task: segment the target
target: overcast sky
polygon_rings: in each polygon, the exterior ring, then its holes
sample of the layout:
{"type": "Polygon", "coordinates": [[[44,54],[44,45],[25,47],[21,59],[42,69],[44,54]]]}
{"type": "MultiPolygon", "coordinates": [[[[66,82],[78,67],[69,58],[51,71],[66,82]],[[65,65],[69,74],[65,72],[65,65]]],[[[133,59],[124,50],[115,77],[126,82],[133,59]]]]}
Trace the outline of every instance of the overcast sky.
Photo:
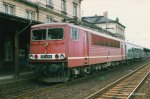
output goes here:
{"type": "Polygon", "coordinates": [[[117,16],[119,18],[119,22],[125,26],[126,26],[125,35],[127,40],[134,43],[145,47],[149,47],[150,49],[150,0],[83,0],[82,3],[82,16],[90,16],[99,15],[103,15],[103,12],[108,11],[108,18],[111,19],[115,20],[117,16]]]}

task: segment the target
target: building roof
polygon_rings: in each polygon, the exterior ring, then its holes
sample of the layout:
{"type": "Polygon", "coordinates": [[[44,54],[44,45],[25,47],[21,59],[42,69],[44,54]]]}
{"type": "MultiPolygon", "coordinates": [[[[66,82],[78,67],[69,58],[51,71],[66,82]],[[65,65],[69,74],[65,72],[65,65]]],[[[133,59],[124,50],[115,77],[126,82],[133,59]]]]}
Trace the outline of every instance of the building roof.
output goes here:
{"type": "Polygon", "coordinates": [[[108,21],[108,23],[116,23],[124,27],[125,29],[125,26],[120,23],[118,18],[115,19],[117,20],[113,20],[109,19],[107,20],[107,18],[103,16],[91,16],[89,17],[82,17],[82,21],[83,21],[93,24],[99,24],[106,23],[106,21],[108,21]]]}

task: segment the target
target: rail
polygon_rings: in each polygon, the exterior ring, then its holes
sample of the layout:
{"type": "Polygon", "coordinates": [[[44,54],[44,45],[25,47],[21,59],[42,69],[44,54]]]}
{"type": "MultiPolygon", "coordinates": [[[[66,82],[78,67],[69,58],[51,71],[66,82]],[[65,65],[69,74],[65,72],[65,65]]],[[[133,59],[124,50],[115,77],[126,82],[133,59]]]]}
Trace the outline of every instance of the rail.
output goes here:
{"type": "Polygon", "coordinates": [[[112,97],[119,99],[117,98],[126,99],[130,99],[133,95],[134,93],[139,87],[148,75],[149,75],[150,71],[150,65],[149,65],[150,63],[149,63],[145,65],[126,75],[118,80],[103,88],[94,93],[87,97],[85,98],[87,99],[91,99],[102,98],[100,99],[107,98],[114,98],[112,97]],[[132,82],[138,82],[136,83],[130,83],[132,82]],[[131,85],[133,86],[128,86],[131,85]]]}

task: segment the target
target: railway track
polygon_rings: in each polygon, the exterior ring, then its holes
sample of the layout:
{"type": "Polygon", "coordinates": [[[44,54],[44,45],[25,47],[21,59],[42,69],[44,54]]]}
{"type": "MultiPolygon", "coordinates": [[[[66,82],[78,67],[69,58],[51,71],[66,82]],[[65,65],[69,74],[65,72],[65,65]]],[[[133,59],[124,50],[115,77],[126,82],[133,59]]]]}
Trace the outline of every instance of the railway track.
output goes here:
{"type": "Polygon", "coordinates": [[[36,94],[43,92],[41,93],[45,92],[49,91],[49,92],[54,89],[57,88],[64,86],[68,84],[77,83],[75,82],[80,82],[80,81],[91,77],[95,77],[94,76],[99,74],[102,73],[103,72],[97,73],[96,73],[92,75],[80,78],[64,83],[57,83],[46,86],[36,85],[35,87],[33,83],[33,85],[27,85],[26,87],[18,88],[11,89],[3,92],[0,92],[0,99],[23,99],[31,96],[38,95],[36,94]]]}
{"type": "Polygon", "coordinates": [[[69,84],[71,84],[82,81],[82,80],[93,77],[96,75],[101,74],[99,73],[95,73],[95,74],[88,76],[76,79],[68,82],[62,83],[57,84],[52,86],[42,88],[29,92],[24,93],[16,96],[9,96],[10,99],[26,99],[30,98],[30,95],[31,97],[35,95],[36,97],[37,94],[50,92],[51,91],[57,88],[65,86],[69,84]]]}
{"type": "Polygon", "coordinates": [[[28,95],[32,93],[36,93],[41,91],[42,89],[42,91],[46,89],[48,90],[49,89],[56,88],[62,85],[61,83],[47,84],[49,85],[36,82],[33,82],[33,83],[25,85],[24,86],[24,87],[15,88],[0,92],[0,99],[17,99],[15,98],[21,99],[18,97],[22,97],[28,95]]]}
{"type": "Polygon", "coordinates": [[[87,97],[86,99],[129,99],[133,97],[135,94],[136,96],[136,91],[144,81],[146,78],[150,73],[150,64],[148,64],[144,65],[144,66],[137,69],[129,74],[128,74],[116,81],[109,85],[104,88],[101,89],[87,97]]]}
{"type": "MultiPolygon", "coordinates": [[[[54,90],[61,87],[66,86],[67,88],[68,84],[73,84],[75,83],[76,85],[76,82],[79,82],[88,78],[92,78],[96,76],[98,74],[94,74],[89,76],[88,76],[78,79],[64,83],[55,84],[53,85],[44,86],[40,87],[42,86],[33,87],[31,87],[35,85],[30,86],[30,84],[28,87],[17,89],[19,88],[8,90],[8,91],[0,93],[0,99],[27,99],[31,97],[36,96],[39,94],[44,93],[49,93],[54,90]]],[[[100,74],[106,72],[104,71],[105,72],[102,71],[101,73],[97,73],[100,74]]],[[[112,69],[116,69],[118,68],[114,68],[112,69]]],[[[109,71],[108,69],[107,71],[109,71]]]]}

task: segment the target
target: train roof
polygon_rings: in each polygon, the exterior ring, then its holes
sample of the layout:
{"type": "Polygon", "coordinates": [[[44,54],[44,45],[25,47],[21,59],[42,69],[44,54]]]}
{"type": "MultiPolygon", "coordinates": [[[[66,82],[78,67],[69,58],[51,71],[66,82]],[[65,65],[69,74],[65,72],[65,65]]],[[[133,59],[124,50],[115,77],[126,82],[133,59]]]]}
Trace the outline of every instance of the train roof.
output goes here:
{"type": "Polygon", "coordinates": [[[143,48],[145,51],[150,52],[150,48],[148,48],[138,45],[134,44],[130,42],[125,41],[126,44],[128,44],[138,47],[143,48]]]}
{"type": "Polygon", "coordinates": [[[90,29],[82,26],[75,25],[72,23],[44,23],[42,24],[34,25],[30,28],[34,28],[43,26],[43,27],[51,25],[65,25],[78,28],[89,32],[96,35],[102,36],[107,38],[114,39],[120,41],[124,41],[124,40],[114,37],[111,36],[97,31],[95,30],[90,29]]]}
{"type": "Polygon", "coordinates": [[[150,48],[144,48],[145,53],[146,52],[150,52],[150,48]]]}
{"type": "Polygon", "coordinates": [[[145,48],[139,45],[134,44],[130,42],[125,41],[125,43],[138,47],[145,48]]]}

